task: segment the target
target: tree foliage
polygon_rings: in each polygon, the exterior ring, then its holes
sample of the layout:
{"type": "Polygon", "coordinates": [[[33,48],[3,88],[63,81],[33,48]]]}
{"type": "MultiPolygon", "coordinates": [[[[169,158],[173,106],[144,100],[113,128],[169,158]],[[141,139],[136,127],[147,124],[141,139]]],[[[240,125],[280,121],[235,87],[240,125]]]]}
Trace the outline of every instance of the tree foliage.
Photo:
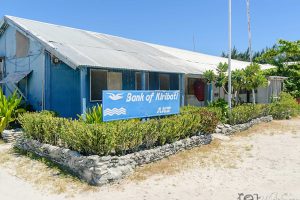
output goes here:
{"type": "MultiPolygon", "coordinates": [[[[252,90],[253,94],[253,102],[255,105],[255,89],[256,89],[267,84],[267,80],[263,72],[260,67],[260,65],[256,63],[252,63],[244,69],[237,69],[232,71],[232,88],[235,95],[235,104],[239,104],[239,94],[242,89],[252,90]]],[[[214,82],[216,87],[221,88],[227,93],[228,93],[227,88],[225,87],[228,82],[228,77],[227,73],[228,67],[227,63],[220,63],[217,68],[216,70],[216,74],[211,70],[205,71],[203,75],[209,84],[210,83],[214,82]]]]}
{"type": "Polygon", "coordinates": [[[204,72],[203,75],[203,76],[207,83],[211,83],[215,81],[216,77],[216,76],[213,70],[208,70],[204,72]]]}
{"type": "Polygon", "coordinates": [[[253,102],[255,105],[255,93],[254,91],[258,88],[267,84],[267,80],[263,72],[260,67],[260,65],[256,63],[252,63],[244,69],[245,77],[245,88],[248,90],[252,90],[253,96],[253,102]]]}
{"type": "Polygon", "coordinates": [[[227,73],[228,69],[228,64],[226,63],[219,63],[219,64],[216,70],[217,72],[215,84],[216,87],[222,88],[225,92],[226,93],[227,93],[227,89],[225,88],[226,84],[228,81],[228,77],[226,73],[227,73]]]}
{"type": "MultiPolygon", "coordinates": [[[[247,61],[250,62],[250,53],[249,48],[245,51],[238,51],[236,47],[233,47],[231,54],[231,58],[237,60],[243,61],[247,61]]],[[[254,60],[259,57],[267,51],[270,49],[268,48],[267,48],[263,49],[264,50],[254,52],[252,55],[253,60],[254,60]]],[[[221,56],[224,57],[228,58],[228,54],[224,52],[222,52],[221,56]]],[[[273,46],[271,49],[274,48],[273,46]]]]}
{"type": "Polygon", "coordinates": [[[289,78],[285,82],[285,91],[289,93],[295,97],[300,97],[300,40],[296,41],[279,40],[277,45],[273,48],[267,51],[255,60],[261,63],[267,63],[276,66],[276,68],[267,70],[265,74],[268,75],[284,76],[289,78]]]}

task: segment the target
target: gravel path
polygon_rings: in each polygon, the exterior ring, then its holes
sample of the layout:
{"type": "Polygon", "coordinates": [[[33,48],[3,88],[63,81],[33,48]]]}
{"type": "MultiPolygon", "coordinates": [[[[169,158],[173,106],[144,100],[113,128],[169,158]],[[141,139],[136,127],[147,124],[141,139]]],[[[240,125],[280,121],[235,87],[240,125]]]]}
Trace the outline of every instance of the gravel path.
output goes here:
{"type": "Polygon", "coordinates": [[[10,149],[9,145],[0,144],[0,182],[0,200],[47,200],[74,199],[78,200],[133,199],[180,199],[195,200],[202,199],[225,200],[238,199],[238,196],[252,195],[254,200],[258,195],[261,200],[267,199],[288,200],[300,200],[300,118],[287,121],[274,121],[270,123],[257,125],[249,130],[229,138],[215,139],[212,144],[180,153],[167,159],[141,167],[131,176],[114,185],[109,185],[98,188],[89,186],[77,180],[61,174],[55,169],[49,169],[45,164],[8,151],[10,149]]]}

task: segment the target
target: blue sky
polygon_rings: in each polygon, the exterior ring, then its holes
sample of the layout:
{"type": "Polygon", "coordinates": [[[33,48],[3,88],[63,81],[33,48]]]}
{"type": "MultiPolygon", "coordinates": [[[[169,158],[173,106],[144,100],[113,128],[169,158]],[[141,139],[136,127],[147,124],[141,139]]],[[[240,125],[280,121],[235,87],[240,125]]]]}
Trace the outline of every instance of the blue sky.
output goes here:
{"type": "MultiPolygon", "coordinates": [[[[63,25],[130,38],[148,42],[186,49],[193,50],[193,34],[195,38],[196,51],[216,55],[220,55],[222,51],[227,51],[228,41],[228,0],[104,0],[53,0],[49,1],[41,0],[0,0],[0,15],[10,15],[42,21],[63,25]]],[[[253,50],[259,50],[267,46],[271,46],[279,39],[296,40],[300,39],[300,0],[251,0],[251,12],[252,24],[253,46],[253,50]]],[[[239,50],[245,50],[248,44],[247,39],[247,29],[246,0],[232,0],[232,33],[233,43],[239,50]]]]}

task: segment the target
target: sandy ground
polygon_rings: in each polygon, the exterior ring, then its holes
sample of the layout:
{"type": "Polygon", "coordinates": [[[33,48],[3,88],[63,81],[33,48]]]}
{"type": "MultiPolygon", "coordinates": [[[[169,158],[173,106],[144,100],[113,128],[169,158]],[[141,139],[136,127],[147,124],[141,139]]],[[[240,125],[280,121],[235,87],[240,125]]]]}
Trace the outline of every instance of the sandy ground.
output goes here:
{"type": "Polygon", "coordinates": [[[257,194],[261,200],[267,199],[272,200],[300,200],[300,118],[287,121],[274,121],[270,123],[257,125],[247,131],[223,140],[216,139],[209,145],[182,152],[161,161],[138,168],[134,174],[118,183],[104,186],[100,188],[89,186],[55,168],[50,168],[43,162],[30,159],[14,152],[8,144],[0,144],[0,200],[50,200],[73,199],[80,200],[131,199],[184,199],[225,200],[238,199],[239,194],[244,195],[251,194],[255,200],[257,194]]]}

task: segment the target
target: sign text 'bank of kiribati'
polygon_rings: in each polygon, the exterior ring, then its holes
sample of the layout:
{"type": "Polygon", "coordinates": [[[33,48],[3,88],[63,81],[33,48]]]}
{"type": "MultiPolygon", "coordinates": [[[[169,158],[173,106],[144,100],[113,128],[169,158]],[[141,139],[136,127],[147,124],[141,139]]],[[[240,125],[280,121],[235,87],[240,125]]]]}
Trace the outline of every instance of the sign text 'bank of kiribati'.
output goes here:
{"type": "Polygon", "coordinates": [[[138,118],[145,118],[149,117],[175,114],[179,113],[180,105],[180,94],[179,90],[162,91],[140,90],[130,90],[126,91],[122,90],[107,90],[103,92],[103,104],[102,102],[103,110],[103,121],[109,121],[125,119],[138,118]]]}

